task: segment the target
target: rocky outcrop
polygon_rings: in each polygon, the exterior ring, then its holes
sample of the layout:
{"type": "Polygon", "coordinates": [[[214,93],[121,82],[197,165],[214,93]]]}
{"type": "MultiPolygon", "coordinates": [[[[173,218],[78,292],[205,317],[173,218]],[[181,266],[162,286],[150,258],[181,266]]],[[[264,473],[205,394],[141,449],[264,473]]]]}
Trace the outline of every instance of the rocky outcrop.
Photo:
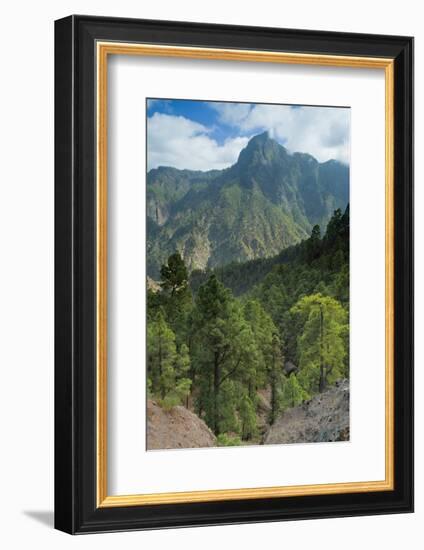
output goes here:
{"type": "Polygon", "coordinates": [[[177,406],[173,407],[168,411],[159,406],[155,401],[148,400],[147,411],[147,447],[149,450],[158,449],[168,449],[189,448],[212,447],[216,445],[216,439],[213,433],[207,426],[203,420],[183,406],[177,406]]]}
{"type": "Polygon", "coordinates": [[[345,441],[349,440],[349,380],[341,380],[326,392],[315,396],[301,405],[287,410],[282,414],[270,428],[264,439],[264,444],[322,442],[345,441]]]}
{"type": "Polygon", "coordinates": [[[161,289],[161,287],[159,283],[148,276],[147,277],[146,283],[147,285],[147,289],[152,291],[155,292],[159,292],[161,289]]]}
{"type": "Polygon", "coordinates": [[[298,372],[298,368],[290,361],[286,361],[284,364],[283,370],[285,375],[288,376],[289,376],[293,373],[297,373],[298,372]]]}

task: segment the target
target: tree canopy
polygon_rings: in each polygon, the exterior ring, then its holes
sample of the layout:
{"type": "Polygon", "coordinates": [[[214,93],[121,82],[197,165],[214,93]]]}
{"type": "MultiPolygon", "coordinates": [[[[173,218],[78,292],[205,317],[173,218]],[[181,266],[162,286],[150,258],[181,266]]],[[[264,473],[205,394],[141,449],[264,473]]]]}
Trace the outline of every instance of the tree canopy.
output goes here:
{"type": "Polygon", "coordinates": [[[175,251],[161,268],[160,290],[149,290],[147,296],[147,367],[149,395],[167,408],[180,404],[188,407],[204,420],[218,438],[219,445],[231,445],[241,441],[259,441],[265,424],[272,425],[281,413],[324,391],[337,380],[349,377],[349,208],[343,213],[336,209],[323,236],[319,225],[314,225],[309,238],[273,257],[190,274],[180,253],[175,251]],[[264,398],[269,404],[266,414],[262,411],[264,398]],[[292,366],[287,373],[284,367],[287,362],[292,366]]]}

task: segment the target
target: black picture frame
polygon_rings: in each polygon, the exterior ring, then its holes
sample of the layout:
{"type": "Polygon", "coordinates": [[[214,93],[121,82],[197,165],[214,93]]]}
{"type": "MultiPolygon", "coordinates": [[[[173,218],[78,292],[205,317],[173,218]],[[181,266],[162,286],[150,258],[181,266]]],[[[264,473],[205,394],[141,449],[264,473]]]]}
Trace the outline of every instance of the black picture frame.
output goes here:
{"type": "Polygon", "coordinates": [[[372,35],[285,29],[235,26],[83,16],[74,15],[55,22],[55,527],[70,534],[173,527],[241,523],[409,512],[413,512],[413,39],[409,37],[372,35]],[[96,454],[96,160],[95,45],[98,40],[291,52],[343,56],[380,57],[394,59],[394,318],[394,490],[386,491],[139,506],[97,507],[96,454]]]}

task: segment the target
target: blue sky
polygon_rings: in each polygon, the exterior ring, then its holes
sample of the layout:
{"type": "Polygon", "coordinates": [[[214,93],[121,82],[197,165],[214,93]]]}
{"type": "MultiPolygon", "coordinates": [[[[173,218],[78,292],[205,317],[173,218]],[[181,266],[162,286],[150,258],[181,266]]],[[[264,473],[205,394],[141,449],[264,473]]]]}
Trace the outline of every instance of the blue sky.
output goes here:
{"type": "MultiPolygon", "coordinates": [[[[209,129],[207,134],[221,146],[227,138],[235,137],[240,134],[237,128],[225,122],[219,120],[219,113],[215,107],[222,106],[224,103],[220,103],[190,100],[148,100],[148,116],[150,117],[156,113],[163,113],[177,117],[183,117],[198,123],[209,129]]],[[[254,105],[248,104],[241,105],[247,105],[251,108],[254,105]]]]}
{"type": "Polygon", "coordinates": [[[201,170],[222,169],[235,163],[241,150],[245,147],[249,139],[260,132],[266,131],[291,152],[306,152],[313,155],[321,162],[331,159],[335,159],[345,163],[349,161],[350,109],[342,108],[219,102],[185,100],[147,99],[148,169],[164,166],[201,170]]]}

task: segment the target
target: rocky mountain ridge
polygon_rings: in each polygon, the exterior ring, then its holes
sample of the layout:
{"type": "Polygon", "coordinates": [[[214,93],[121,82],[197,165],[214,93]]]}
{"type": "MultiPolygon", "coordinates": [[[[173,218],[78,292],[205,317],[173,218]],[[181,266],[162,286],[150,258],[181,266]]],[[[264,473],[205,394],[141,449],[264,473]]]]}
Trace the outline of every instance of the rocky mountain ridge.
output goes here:
{"type": "Polygon", "coordinates": [[[311,155],[300,153],[289,153],[287,149],[264,133],[253,137],[241,152],[237,162],[228,169],[203,172],[161,167],[150,171],[147,176],[147,219],[148,275],[156,280],[161,265],[168,255],[179,250],[190,270],[210,268],[227,264],[234,261],[243,262],[253,259],[271,256],[309,236],[313,226],[318,223],[324,227],[335,209],[345,209],[349,198],[349,167],[333,160],[321,164],[311,155]]]}

